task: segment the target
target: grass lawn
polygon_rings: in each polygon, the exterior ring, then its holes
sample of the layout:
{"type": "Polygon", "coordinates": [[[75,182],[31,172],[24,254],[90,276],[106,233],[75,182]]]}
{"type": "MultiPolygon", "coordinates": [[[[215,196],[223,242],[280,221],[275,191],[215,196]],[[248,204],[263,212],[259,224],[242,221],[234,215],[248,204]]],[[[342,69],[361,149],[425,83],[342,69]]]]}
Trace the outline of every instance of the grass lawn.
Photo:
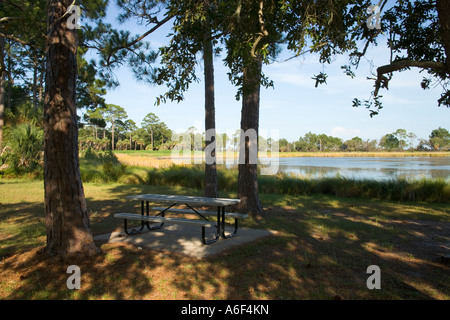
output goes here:
{"type": "MultiPolygon", "coordinates": [[[[312,196],[261,194],[267,216],[257,221],[248,219],[241,224],[246,227],[275,230],[276,234],[212,257],[198,259],[174,253],[137,248],[127,244],[98,243],[103,253],[96,257],[66,261],[44,259],[40,253],[46,241],[42,181],[4,180],[0,181],[0,299],[245,299],[450,299],[450,265],[439,257],[450,252],[450,206],[446,204],[407,203],[316,195],[312,196]],[[82,272],[81,290],[68,290],[66,285],[68,265],[79,265],[82,272]],[[381,271],[381,290],[370,290],[366,287],[367,269],[371,265],[378,265],[381,271]]],[[[126,195],[140,193],[202,194],[200,190],[177,187],[163,187],[139,185],[84,183],[93,234],[100,234],[120,229],[123,221],[113,218],[113,213],[125,210],[138,210],[135,204],[125,200],[126,195]]],[[[231,192],[222,197],[236,197],[231,192]]]]}

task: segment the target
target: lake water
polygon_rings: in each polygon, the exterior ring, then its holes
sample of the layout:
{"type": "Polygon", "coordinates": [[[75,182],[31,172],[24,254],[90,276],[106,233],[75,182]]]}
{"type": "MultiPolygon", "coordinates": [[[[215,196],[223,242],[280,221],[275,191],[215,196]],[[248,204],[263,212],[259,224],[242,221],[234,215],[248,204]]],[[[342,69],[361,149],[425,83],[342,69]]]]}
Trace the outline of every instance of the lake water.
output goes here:
{"type": "Polygon", "coordinates": [[[278,163],[279,171],[309,177],[334,177],[337,175],[348,178],[359,179],[375,179],[418,178],[443,178],[450,181],[450,157],[290,157],[285,158],[280,158],[278,163]]]}

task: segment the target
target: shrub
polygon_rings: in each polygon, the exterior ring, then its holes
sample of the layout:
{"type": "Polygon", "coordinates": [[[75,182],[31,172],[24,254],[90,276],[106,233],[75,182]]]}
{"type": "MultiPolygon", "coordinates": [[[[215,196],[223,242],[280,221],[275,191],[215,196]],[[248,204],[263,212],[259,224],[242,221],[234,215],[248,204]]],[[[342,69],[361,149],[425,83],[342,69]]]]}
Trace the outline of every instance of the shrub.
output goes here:
{"type": "Polygon", "coordinates": [[[8,144],[11,150],[8,160],[15,170],[22,170],[27,172],[31,172],[42,167],[43,149],[43,138],[44,134],[42,129],[31,124],[24,123],[10,130],[8,136],[8,144]]]}
{"type": "Polygon", "coordinates": [[[87,148],[81,155],[81,161],[80,168],[82,181],[87,182],[116,182],[125,174],[126,166],[120,163],[112,151],[94,151],[90,148],[87,148]]]}

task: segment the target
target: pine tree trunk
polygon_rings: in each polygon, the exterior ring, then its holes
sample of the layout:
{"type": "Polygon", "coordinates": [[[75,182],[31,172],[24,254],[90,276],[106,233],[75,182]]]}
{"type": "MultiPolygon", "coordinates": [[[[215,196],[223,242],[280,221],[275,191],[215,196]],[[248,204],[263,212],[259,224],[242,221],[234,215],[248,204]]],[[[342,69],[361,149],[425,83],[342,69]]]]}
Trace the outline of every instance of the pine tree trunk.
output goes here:
{"type": "Polygon", "coordinates": [[[153,129],[154,128],[150,127],[151,133],[151,149],[153,152],[153,142],[154,144],[153,139],[153,129]]]}
{"type": "Polygon", "coordinates": [[[112,145],[111,149],[113,152],[115,148],[114,143],[114,129],[115,131],[114,125],[114,121],[112,122],[111,133],[112,133],[111,144],[112,145]]]}
{"type": "Polygon", "coordinates": [[[442,33],[442,37],[443,45],[445,50],[446,56],[447,72],[450,73],[450,1],[446,0],[438,0],[436,1],[439,20],[441,27],[442,33]]]}
{"type": "Polygon", "coordinates": [[[241,115],[241,135],[247,131],[252,129],[256,131],[256,140],[251,138],[243,140],[241,136],[240,153],[240,160],[244,154],[244,162],[239,161],[238,167],[239,171],[238,176],[238,196],[241,201],[239,208],[239,212],[248,213],[255,217],[263,214],[263,209],[259,198],[257,176],[257,163],[251,163],[250,153],[257,151],[259,124],[260,83],[262,64],[260,59],[256,58],[254,62],[249,64],[244,68],[243,81],[243,95],[241,115]]]}
{"type": "MultiPolygon", "coordinates": [[[[205,173],[205,178],[204,193],[205,197],[218,197],[217,171],[216,162],[216,142],[215,119],[214,75],[213,54],[213,49],[211,36],[210,22],[208,16],[205,29],[203,45],[204,72],[205,88],[205,130],[211,136],[206,138],[205,147],[205,173]]],[[[209,5],[208,0],[206,5],[209,5]]]]}
{"type": "MultiPolygon", "coordinates": [[[[8,71],[10,72],[6,72],[7,79],[6,96],[5,101],[6,99],[5,105],[6,103],[5,108],[11,110],[12,92],[12,85],[13,81],[12,77],[11,72],[12,59],[10,55],[6,55],[7,63],[9,69],[8,71]]],[[[4,56],[3,60],[5,58],[4,56]]]]}
{"type": "Polygon", "coordinates": [[[45,69],[46,63],[45,56],[44,59],[42,59],[41,71],[39,85],[38,100],[39,104],[41,104],[43,100],[44,90],[45,69]]]}
{"type": "Polygon", "coordinates": [[[38,108],[38,67],[37,58],[35,57],[33,57],[34,61],[33,62],[33,76],[32,95],[32,103],[35,110],[39,109],[38,108]]]}
{"type": "Polygon", "coordinates": [[[71,4],[73,0],[48,0],[47,31],[48,42],[47,61],[46,84],[44,103],[44,127],[45,131],[44,148],[44,180],[47,240],[45,251],[46,255],[67,258],[74,255],[91,255],[99,252],[95,244],[91,233],[87,207],[80,174],[78,148],[78,132],[76,112],[76,88],[77,66],[76,56],[77,46],[77,30],[68,29],[66,23],[67,19],[61,18],[71,4]]]}
{"type": "Polygon", "coordinates": [[[3,143],[3,131],[4,123],[5,101],[5,77],[6,71],[3,66],[5,65],[4,61],[5,55],[5,39],[4,37],[0,37],[0,152],[2,151],[3,143]]]}

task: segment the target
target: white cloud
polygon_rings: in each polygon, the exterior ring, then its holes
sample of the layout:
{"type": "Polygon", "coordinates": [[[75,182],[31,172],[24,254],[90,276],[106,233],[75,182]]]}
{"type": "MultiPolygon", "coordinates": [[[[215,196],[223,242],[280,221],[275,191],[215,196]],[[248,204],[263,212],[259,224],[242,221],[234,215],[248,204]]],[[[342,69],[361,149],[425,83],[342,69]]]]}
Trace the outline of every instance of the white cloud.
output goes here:
{"type": "Polygon", "coordinates": [[[307,88],[309,89],[314,88],[314,81],[310,78],[312,77],[304,74],[294,73],[279,73],[277,74],[269,75],[276,81],[274,82],[279,82],[291,85],[302,88],[307,88]]]}
{"type": "Polygon", "coordinates": [[[358,129],[350,129],[338,126],[331,128],[331,135],[334,136],[344,139],[350,139],[356,136],[360,135],[361,131],[358,129]]]}

